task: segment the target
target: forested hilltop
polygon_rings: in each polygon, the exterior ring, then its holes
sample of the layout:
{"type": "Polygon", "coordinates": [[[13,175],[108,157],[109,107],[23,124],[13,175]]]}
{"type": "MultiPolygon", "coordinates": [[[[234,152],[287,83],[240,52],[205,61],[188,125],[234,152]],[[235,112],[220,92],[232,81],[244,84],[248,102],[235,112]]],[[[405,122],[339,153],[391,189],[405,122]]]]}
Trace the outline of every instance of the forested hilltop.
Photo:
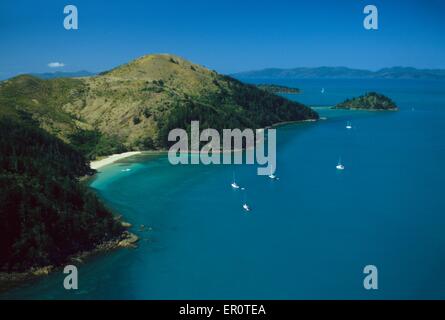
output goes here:
{"type": "Polygon", "coordinates": [[[43,80],[29,75],[19,76],[0,83],[0,106],[13,114],[24,110],[39,122],[40,127],[69,143],[89,158],[129,150],[166,149],[169,145],[167,139],[169,131],[174,128],[189,128],[191,120],[199,120],[202,127],[209,127],[217,129],[230,128],[262,128],[279,122],[318,119],[318,114],[308,107],[215,72],[176,56],[165,54],[158,54],[145,56],[97,76],[81,78],[43,80]]]}
{"type": "Polygon", "coordinates": [[[333,109],[348,109],[365,110],[376,111],[380,110],[383,111],[387,110],[390,111],[395,111],[399,109],[394,102],[389,98],[381,94],[375,92],[371,92],[366,94],[352,99],[348,99],[343,102],[336,105],[333,109]]]}

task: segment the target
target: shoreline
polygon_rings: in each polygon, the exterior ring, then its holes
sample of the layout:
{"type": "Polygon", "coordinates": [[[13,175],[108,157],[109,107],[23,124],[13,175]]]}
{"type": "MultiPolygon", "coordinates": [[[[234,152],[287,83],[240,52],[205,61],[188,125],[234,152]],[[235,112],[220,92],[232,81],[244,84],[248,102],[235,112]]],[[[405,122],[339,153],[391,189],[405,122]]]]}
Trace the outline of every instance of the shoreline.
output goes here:
{"type": "Polygon", "coordinates": [[[287,125],[292,124],[299,124],[309,122],[316,122],[320,120],[320,118],[316,119],[308,119],[302,120],[288,121],[278,122],[264,128],[265,129],[278,128],[278,127],[287,125]]]}
{"type": "Polygon", "coordinates": [[[95,160],[90,162],[90,168],[94,170],[96,170],[113,163],[119,160],[143,153],[140,151],[128,151],[130,152],[126,152],[118,154],[113,154],[104,158],[99,160],[95,160]]]}
{"type": "Polygon", "coordinates": [[[377,109],[359,108],[338,108],[334,106],[334,107],[329,108],[332,110],[341,110],[358,111],[363,111],[376,112],[380,112],[393,111],[391,112],[399,111],[399,108],[383,109],[377,109]]]}
{"type": "MultiPolygon", "coordinates": [[[[138,236],[126,230],[120,235],[121,236],[100,243],[90,250],[86,251],[81,251],[66,258],[65,265],[74,264],[77,266],[86,262],[86,260],[94,256],[107,253],[118,249],[127,248],[138,248],[136,243],[140,240],[138,236]]],[[[18,272],[8,272],[0,271],[0,293],[3,293],[15,288],[29,281],[35,280],[43,276],[47,276],[56,271],[61,270],[63,265],[50,265],[32,268],[26,271],[18,272]]]]}
{"type": "MultiPolygon", "coordinates": [[[[134,151],[130,151],[122,153],[109,155],[104,158],[99,160],[95,160],[90,162],[90,169],[97,170],[115,162],[119,160],[134,156],[135,155],[155,153],[159,153],[160,154],[164,153],[168,153],[168,150],[160,149],[162,150],[154,150],[134,151]]],[[[304,120],[299,120],[279,122],[273,124],[256,130],[261,130],[263,131],[267,129],[277,128],[281,126],[292,124],[296,124],[308,122],[316,122],[321,119],[306,119],[304,120]]],[[[248,148],[225,150],[215,150],[214,152],[217,154],[233,152],[242,152],[253,147],[248,148]]],[[[195,151],[189,150],[187,154],[199,154],[201,151],[195,151]]]]}

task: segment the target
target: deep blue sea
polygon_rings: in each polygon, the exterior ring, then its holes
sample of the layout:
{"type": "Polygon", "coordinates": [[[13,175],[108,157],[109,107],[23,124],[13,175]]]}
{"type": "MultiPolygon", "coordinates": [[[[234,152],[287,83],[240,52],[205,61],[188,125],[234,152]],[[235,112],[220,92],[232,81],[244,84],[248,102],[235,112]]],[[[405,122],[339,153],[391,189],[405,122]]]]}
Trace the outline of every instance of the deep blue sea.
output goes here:
{"type": "Polygon", "coordinates": [[[121,250],[96,257],[79,266],[79,290],[67,292],[63,287],[63,274],[59,272],[3,294],[0,298],[55,299],[421,299],[445,299],[445,195],[445,83],[436,81],[392,80],[303,80],[272,82],[298,87],[304,92],[288,97],[312,106],[327,120],[283,126],[277,130],[277,182],[256,174],[256,165],[203,165],[171,166],[165,156],[138,156],[103,168],[90,185],[106,203],[134,226],[131,230],[142,237],[138,248],[121,250]],[[377,91],[391,97],[401,109],[397,112],[334,111],[327,108],[343,100],[369,91],[377,91]],[[378,269],[378,290],[365,290],[363,286],[363,267],[374,264],[378,269]],[[242,209],[242,191],[234,191],[230,186],[233,170],[240,185],[247,188],[247,198],[253,210],[246,214],[242,209]],[[342,173],[335,169],[340,156],[346,168],[342,173]],[[344,129],[347,121],[352,121],[352,130],[344,129]],[[141,224],[152,229],[148,231],[138,231],[141,224]]]}

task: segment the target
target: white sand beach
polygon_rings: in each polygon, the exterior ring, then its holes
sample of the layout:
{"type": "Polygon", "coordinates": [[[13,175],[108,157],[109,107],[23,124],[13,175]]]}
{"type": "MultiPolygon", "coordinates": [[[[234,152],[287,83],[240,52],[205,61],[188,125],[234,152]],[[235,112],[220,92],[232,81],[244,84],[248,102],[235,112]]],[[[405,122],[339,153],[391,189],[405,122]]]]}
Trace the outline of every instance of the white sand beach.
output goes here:
{"type": "Polygon", "coordinates": [[[130,151],[132,152],[127,152],[118,154],[114,154],[107,157],[103,159],[94,161],[91,161],[90,166],[91,168],[96,170],[102,167],[110,164],[121,159],[129,157],[141,153],[141,151],[130,151]]]}

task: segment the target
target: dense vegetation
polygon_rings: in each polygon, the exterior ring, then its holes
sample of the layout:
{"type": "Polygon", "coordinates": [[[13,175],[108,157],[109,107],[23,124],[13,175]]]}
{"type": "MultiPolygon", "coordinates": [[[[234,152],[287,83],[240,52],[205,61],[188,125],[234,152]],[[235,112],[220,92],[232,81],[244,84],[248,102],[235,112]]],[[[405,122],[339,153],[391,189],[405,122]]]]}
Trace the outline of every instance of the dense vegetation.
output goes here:
{"type": "Polygon", "coordinates": [[[118,136],[109,135],[105,135],[101,133],[97,130],[79,130],[68,136],[70,143],[73,147],[87,158],[91,160],[101,156],[105,156],[110,154],[121,153],[129,150],[123,145],[118,136]]]}
{"type": "Polygon", "coordinates": [[[375,110],[396,110],[398,109],[395,103],[389,98],[381,94],[375,92],[371,92],[361,96],[352,99],[348,99],[341,103],[336,105],[334,108],[339,109],[352,109],[375,110]]]}
{"type": "Polygon", "coordinates": [[[281,93],[290,94],[296,94],[300,93],[300,90],[297,88],[293,88],[281,85],[271,84],[259,84],[256,86],[260,89],[267,91],[271,93],[277,94],[281,93]]]}
{"type": "Polygon", "coordinates": [[[60,140],[50,135],[28,121],[19,121],[4,117],[0,117],[0,229],[0,271],[23,271],[33,267],[49,265],[57,265],[64,262],[67,257],[80,251],[92,249],[96,245],[104,241],[118,236],[122,231],[119,224],[91,191],[77,181],[77,177],[91,173],[86,158],[60,140]]]}

